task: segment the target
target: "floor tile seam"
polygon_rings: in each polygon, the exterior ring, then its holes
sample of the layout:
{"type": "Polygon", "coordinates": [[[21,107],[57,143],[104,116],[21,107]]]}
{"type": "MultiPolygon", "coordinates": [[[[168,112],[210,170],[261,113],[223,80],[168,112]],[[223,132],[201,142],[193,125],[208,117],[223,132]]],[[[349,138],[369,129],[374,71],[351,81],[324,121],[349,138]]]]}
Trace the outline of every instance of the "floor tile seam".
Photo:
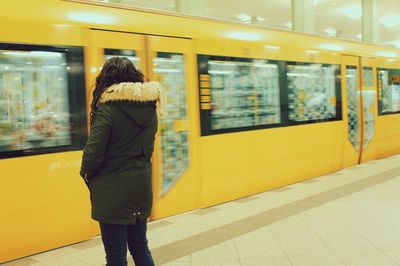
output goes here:
{"type": "Polygon", "coordinates": [[[385,254],[386,255],[389,257],[390,257],[390,259],[396,263],[398,265],[400,265],[400,258],[399,260],[399,261],[398,261],[384,251],[383,251],[385,254]]]}
{"type": "Polygon", "coordinates": [[[382,253],[388,258],[392,261],[398,264],[399,266],[400,264],[400,263],[398,263],[382,249],[378,246],[376,245],[372,242],[371,241],[369,238],[365,237],[365,239],[369,244],[373,246],[382,253]]]}
{"type": "MultiPolygon", "coordinates": [[[[337,184],[339,183],[335,183],[335,186],[331,186],[331,183],[330,185],[329,183],[330,187],[326,188],[321,192],[324,192],[329,191],[333,189],[340,188],[347,185],[364,180],[365,179],[375,176],[381,173],[383,172],[381,172],[375,175],[369,175],[365,177],[357,179],[356,181],[352,180],[347,181],[349,182],[344,182],[337,184]]],[[[320,192],[322,191],[316,191],[316,193],[311,193],[309,194],[313,194],[309,196],[322,193],[320,192]]],[[[264,193],[273,192],[271,191],[267,191],[264,193]]],[[[293,192],[292,189],[290,192],[293,192]]],[[[386,172],[388,171],[383,171],[386,172]]],[[[297,200],[299,199],[294,199],[297,200]]],[[[308,192],[307,190],[306,192],[308,192]]],[[[289,192],[287,193],[289,194],[289,192]]],[[[283,193],[282,195],[284,195],[283,193]]]]}
{"type": "MultiPolygon", "coordinates": [[[[382,254],[382,252],[377,251],[373,252],[369,251],[370,252],[358,251],[354,251],[352,252],[341,252],[339,256],[340,256],[344,258],[353,256],[354,258],[354,254],[360,255],[361,254],[365,255],[366,254],[371,256],[380,255],[385,255],[386,258],[386,254],[382,254]]],[[[400,265],[400,263],[399,263],[390,257],[390,260],[397,264],[398,265],[400,265]]]]}
{"type": "MultiPolygon", "coordinates": [[[[219,224],[219,225],[204,229],[202,231],[198,231],[191,235],[187,237],[191,237],[217,228],[228,225],[234,222],[239,222],[243,220],[244,219],[253,217],[255,215],[278,208],[284,207],[285,205],[297,202],[299,200],[293,200],[288,202],[283,202],[283,203],[277,206],[273,206],[270,208],[265,209],[258,212],[256,212],[245,217],[241,217],[233,221],[232,220],[222,223],[224,224],[219,224]]],[[[173,240],[169,243],[175,242],[177,240],[173,240]]],[[[266,226],[268,226],[267,224],[266,226]]]]}
{"type": "MultiPolygon", "coordinates": [[[[349,223],[344,217],[340,215],[336,215],[341,221],[342,222],[346,224],[349,228],[358,233],[361,237],[365,238],[365,236],[362,232],[359,227],[354,226],[354,224],[349,223]]],[[[330,208],[329,206],[328,208],[330,208]]]]}
{"type": "Polygon", "coordinates": [[[234,237],[232,240],[233,241],[233,245],[235,250],[237,259],[239,260],[239,264],[242,265],[242,263],[241,259],[239,255],[239,250],[236,244],[235,239],[234,237]]]}
{"type": "MultiPolygon", "coordinates": [[[[374,212],[369,211],[371,210],[370,209],[366,210],[366,212],[373,216],[377,218],[378,221],[380,221],[380,224],[381,222],[384,227],[386,225],[386,221],[385,223],[384,221],[381,217],[381,216],[378,215],[373,213],[374,212]]],[[[398,229],[400,230],[400,226],[398,229]]],[[[395,224],[394,226],[396,226],[395,224]]]]}
{"type": "MultiPolygon", "coordinates": [[[[380,171],[374,174],[371,174],[364,177],[359,178],[355,181],[344,182],[334,187],[334,188],[338,188],[343,186],[349,184],[356,182],[357,182],[375,175],[380,174],[384,172],[394,169],[399,167],[393,167],[386,171],[380,171]]],[[[330,187],[323,191],[323,192],[328,191],[332,189],[332,187],[330,187]]],[[[272,192],[271,190],[269,191],[260,192],[263,193],[261,194],[272,192]]],[[[300,183],[293,183],[295,184],[291,184],[288,186],[292,185],[296,185],[300,183]]],[[[319,176],[323,179],[324,179],[325,176],[319,176]]],[[[321,191],[317,191],[318,195],[321,191]]],[[[299,199],[295,199],[292,201],[296,201],[299,199]]],[[[259,194],[254,194],[254,195],[258,195],[259,194]]],[[[236,202],[234,201],[229,201],[232,202],[236,202]]],[[[286,204],[287,202],[283,203],[286,204]]],[[[249,195],[252,196],[254,196],[253,195],[249,195]]],[[[312,194],[314,193],[309,193],[312,194]]],[[[220,205],[215,205],[218,206],[220,205]]],[[[217,210],[220,211],[222,210],[217,210]]],[[[308,192],[307,190],[306,192],[308,192]]]]}
{"type": "Polygon", "coordinates": [[[311,230],[324,245],[327,249],[331,251],[332,254],[344,264],[344,262],[340,260],[340,259],[334,251],[326,242],[325,240],[324,242],[324,238],[323,240],[318,233],[314,231],[314,229],[305,221],[303,217],[302,218],[300,214],[299,216],[301,220],[302,219],[304,224],[311,230]]]}
{"type": "MultiPolygon", "coordinates": [[[[349,184],[326,192],[320,193],[320,197],[324,196],[325,193],[329,196],[319,202],[318,206],[328,202],[332,201],[332,194],[337,195],[333,198],[337,199],[344,196],[356,192],[353,190],[359,191],[371,186],[377,185],[377,181],[373,179],[379,178],[380,184],[395,177],[397,177],[397,173],[393,176],[392,172],[396,172],[400,169],[400,168],[395,168],[390,170],[383,172],[379,175],[372,176],[368,178],[358,181],[349,184]],[[347,193],[343,193],[342,191],[336,191],[339,189],[344,191],[347,193]],[[381,175],[385,175],[385,178],[380,177],[381,175]],[[340,194],[338,197],[337,192],[341,192],[340,194]],[[354,188],[355,185],[358,185],[358,187],[354,188]]],[[[304,210],[313,208],[316,204],[312,202],[311,204],[303,204],[306,206],[299,206],[298,201],[294,204],[287,204],[286,208],[293,209],[287,214],[283,214],[279,220],[295,215],[304,211],[304,210]],[[304,207],[293,210],[297,203],[298,207],[304,207]]],[[[257,218],[261,218],[270,212],[276,211],[279,208],[275,208],[275,209],[243,219],[242,221],[251,219],[257,221],[257,218]]],[[[269,221],[261,226],[257,224],[253,224],[253,227],[258,227],[259,228],[277,221],[277,219],[269,219],[269,221]]],[[[231,236],[228,236],[224,235],[223,240],[218,242],[214,239],[213,245],[226,241],[231,236]]],[[[312,200],[316,195],[309,197],[299,201],[302,202],[306,202],[312,200]]],[[[207,232],[194,236],[190,238],[197,237],[201,238],[203,237],[207,238],[206,236],[207,232]]],[[[222,227],[218,227],[210,231],[216,231],[220,230],[224,231],[222,227]]],[[[236,222],[228,224],[224,227],[230,227],[234,226],[236,222]]],[[[181,242],[189,240],[190,239],[183,239],[175,243],[178,244],[181,242]]],[[[242,231],[240,234],[240,236],[251,231],[242,231]]],[[[159,250],[164,247],[155,248],[155,253],[159,250]]],[[[254,228],[252,231],[256,229],[254,228]]]]}
{"type": "MultiPolygon", "coordinates": [[[[361,236],[366,239],[367,239],[367,237],[361,229],[360,227],[356,226],[352,223],[349,223],[346,218],[342,215],[335,215],[337,218],[341,220],[341,222],[345,223],[349,228],[356,232],[361,236]]],[[[331,207],[329,206],[326,207],[331,210],[331,207]]]]}
{"type": "MultiPolygon", "coordinates": [[[[281,249],[285,256],[288,262],[292,265],[293,265],[293,263],[289,257],[289,254],[288,253],[284,248],[282,244],[282,242],[278,237],[275,232],[271,229],[269,229],[271,233],[275,239],[278,244],[279,248],[281,249]]],[[[269,226],[268,224],[267,226],[269,226]]]]}
{"type": "MultiPolygon", "coordinates": [[[[297,201],[296,204],[298,204],[297,201]]],[[[311,207],[309,206],[308,206],[309,208],[311,207]]]]}

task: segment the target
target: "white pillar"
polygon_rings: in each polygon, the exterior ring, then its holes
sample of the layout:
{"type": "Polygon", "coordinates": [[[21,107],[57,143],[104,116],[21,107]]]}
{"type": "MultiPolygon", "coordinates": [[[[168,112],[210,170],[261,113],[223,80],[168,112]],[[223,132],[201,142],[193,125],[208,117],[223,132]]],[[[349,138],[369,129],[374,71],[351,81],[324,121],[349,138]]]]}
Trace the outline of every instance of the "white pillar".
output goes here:
{"type": "Polygon", "coordinates": [[[314,0],[292,0],[292,29],[296,31],[306,32],[307,33],[314,34],[315,32],[315,27],[314,4],[314,0]]]}
{"type": "Polygon", "coordinates": [[[206,0],[175,0],[175,11],[186,14],[190,15],[201,16],[206,16],[207,8],[207,4],[206,0]]]}
{"type": "Polygon", "coordinates": [[[379,31],[380,24],[379,23],[379,0],[362,0],[362,40],[365,42],[373,43],[378,44],[380,40],[379,31]]]}

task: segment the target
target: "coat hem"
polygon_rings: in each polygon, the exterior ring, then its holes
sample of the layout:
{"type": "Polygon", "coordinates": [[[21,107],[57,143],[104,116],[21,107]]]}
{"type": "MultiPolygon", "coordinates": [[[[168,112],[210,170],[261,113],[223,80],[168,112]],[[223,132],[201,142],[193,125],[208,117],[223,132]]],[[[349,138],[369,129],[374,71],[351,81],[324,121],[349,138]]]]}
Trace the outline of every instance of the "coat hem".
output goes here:
{"type": "Polygon", "coordinates": [[[137,217],[134,219],[128,220],[122,219],[106,218],[102,217],[98,217],[94,215],[92,215],[92,219],[101,223],[113,224],[122,225],[135,225],[138,221],[141,222],[146,221],[148,217],[137,217]]]}

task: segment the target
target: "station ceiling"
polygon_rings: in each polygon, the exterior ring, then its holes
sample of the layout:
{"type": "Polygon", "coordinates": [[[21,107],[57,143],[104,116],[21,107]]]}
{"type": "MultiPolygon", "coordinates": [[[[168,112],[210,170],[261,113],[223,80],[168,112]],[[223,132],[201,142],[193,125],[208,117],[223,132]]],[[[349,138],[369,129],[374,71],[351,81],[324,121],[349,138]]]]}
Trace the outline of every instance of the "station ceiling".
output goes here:
{"type": "MultiPolygon", "coordinates": [[[[227,0],[223,1],[205,0],[207,8],[205,14],[207,17],[227,20],[245,23],[255,23],[259,25],[285,29],[291,29],[291,0],[249,0],[245,1],[237,0],[227,0]]],[[[344,39],[357,40],[361,40],[362,16],[361,0],[314,0],[315,30],[316,34],[344,39]]],[[[400,48],[400,0],[379,0],[379,22],[380,44],[400,48]]],[[[149,8],[167,11],[175,11],[175,0],[96,0],[101,2],[116,3],[126,5],[149,8]]]]}

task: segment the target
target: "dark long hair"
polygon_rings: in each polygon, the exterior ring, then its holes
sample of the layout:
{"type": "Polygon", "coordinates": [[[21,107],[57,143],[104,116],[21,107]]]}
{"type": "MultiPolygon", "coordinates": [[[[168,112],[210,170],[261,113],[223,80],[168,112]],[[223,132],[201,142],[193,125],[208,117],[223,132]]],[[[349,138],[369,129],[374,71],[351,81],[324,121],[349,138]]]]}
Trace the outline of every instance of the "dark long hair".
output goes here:
{"type": "Polygon", "coordinates": [[[138,82],[143,83],[145,79],[144,75],[138,70],[130,60],[125,57],[113,57],[107,60],[98,76],[96,77],[96,81],[95,88],[93,92],[93,97],[91,105],[90,120],[91,125],[96,112],[98,107],[99,101],[103,92],[109,87],[115,84],[126,82],[138,82]]]}

